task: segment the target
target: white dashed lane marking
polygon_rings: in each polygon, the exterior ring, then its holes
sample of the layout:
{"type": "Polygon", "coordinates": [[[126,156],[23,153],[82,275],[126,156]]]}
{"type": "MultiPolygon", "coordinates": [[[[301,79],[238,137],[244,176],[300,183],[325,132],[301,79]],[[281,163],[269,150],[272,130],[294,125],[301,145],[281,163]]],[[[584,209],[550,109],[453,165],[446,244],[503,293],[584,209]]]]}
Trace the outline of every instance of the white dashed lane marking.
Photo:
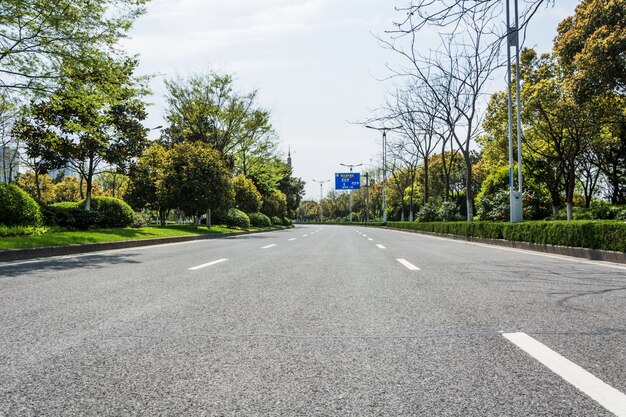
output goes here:
{"type": "Polygon", "coordinates": [[[267,249],[278,245],[274,244],[271,244],[263,247],[260,248],[263,249],[267,249]]]}
{"type": "Polygon", "coordinates": [[[605,408],[619,417],[626,417],[626,395],[607,384],[584,369],[530,336],[521,332],[515,333],[502,333],[504,337],[572,385],[587,395],[605,408]]]}
{"type": "Polygon", "coordinates": [[[405,259],[396,259],[399,263],[406,267],[407,269],[415,271],[419,271],[421,269],[409,262],[405,259]]]}
{"type": "Polygon", "coordinates": [[[228,261],[228,259],[220,259],[200,265],[193,267],[187,269],[189,270],[196,270],[200,269],[217,264],[223,262],[228,261]]]}
{"type": "Polygon", "coordinates": [[[381,244],[377,244],[376,246],[381,249],[386,249],[386,247],[381,244]]]}

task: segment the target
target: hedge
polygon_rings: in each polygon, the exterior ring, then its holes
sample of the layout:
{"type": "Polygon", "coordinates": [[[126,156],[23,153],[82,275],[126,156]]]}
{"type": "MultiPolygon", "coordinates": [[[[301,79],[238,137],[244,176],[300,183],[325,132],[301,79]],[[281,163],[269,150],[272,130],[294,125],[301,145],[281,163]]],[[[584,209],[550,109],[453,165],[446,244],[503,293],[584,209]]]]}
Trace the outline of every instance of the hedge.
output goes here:
{"type": "Polygon", "coordinates": [[[252,226],[259,227],[270,227],[271,225],[271,221],[269,217],[262,213],[258,212],[253,212],[255,213],[249,213],[248,215],[250,219],[252,226]]]}
{"type": "MultiPolygon", "coordinates": [[[[120,199],[104,196],[91,196],[90,210],[99,213],[101,217],[99,227],[109,228],[110,227],[127,227],[133,224],[134,217],[132,208],[127,203],[120,199]]],[[[84,207],[85,201],[83,200],[78,203],[80,207],[84,207]]]]}
{"type": "Polygon", "coordinates": [[[4,183],[0,183],[0,224],[8,227],[17,226],[37,226],[41,224],[42,220],[42,214],[38,203],[27,193],[16,186],[4,183]]]}
{"type": "Polygon", "coordinates": [[[388,228],[403,229],[480,238],[499,239],[532,243],[596,249],[626,252],[626,222],[620,221],[529,221],[520,223],[476,222],[434,222],[430,223],[408,222],[387,222],[388,228]]]}
{"type": "Polygon", "coordinates": [[[227,213],[227,222],[226,224],[230,227],[237,227],[241,228],[246,229],[250,227],[250,220],[247,214],[242,211],[235,208],[230,208],[227,213]]]}

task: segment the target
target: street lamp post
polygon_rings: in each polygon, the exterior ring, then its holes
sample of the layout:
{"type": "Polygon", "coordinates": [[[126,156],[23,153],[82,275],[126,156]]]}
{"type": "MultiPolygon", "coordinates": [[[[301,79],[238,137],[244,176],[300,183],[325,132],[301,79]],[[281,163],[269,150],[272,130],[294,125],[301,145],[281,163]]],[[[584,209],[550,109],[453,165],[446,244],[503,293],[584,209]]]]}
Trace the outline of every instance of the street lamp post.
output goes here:
{"type": "Polygon", "coordinates": [[[319,183],[320,185],[320,223],[323,223],[323,213],[322,206],[323,188],[323,183],[331,181],[329,180],[317,180],[313,179],[313,181],[319,183]]]}
{"type": "Polygon", "coordinates": [[[511,26],[510,0],[505,0],[506,4],[507,46],[507,52],[508,68],[507,72],[508,94],[508,129],[509,151],[509,171],[510,205],[510,222],[523,222],[523,211],[522,194],[523,190],[522,175],[522,135],[521,112],[520,87],[520,57],[519,34],[519,19],[518,0],[514,0],[514,22],[511,26]],[[511,47],[515,47],[516,89],[517,146],[518,172],[518,189],[516,192],[514,186],[513,129],[513,108],[512,85],[512,72],[511,51],[511,47]]]}
{"type": "Polygon", "coordinates": [[[387,218],[386,208],[387,204],[386,197],[386,160],[387,148],[386,144],[387,140],[387,132],[391,130],[395,130],[403,127],[401,125],[393,127],[375,127],[367,125],[364,127],[371,129],[377,130],[382,132],[383,170],[382,195],[382,218],[383,222],[386,222],[387,218]]]}
{"type": "MultiPolygon", "coordinates": [[[[350,214],[349,221],[352,222],[352,216],[353,200],[353,196],[352,191],[354,190],[350,190],[350,214]]],[[[350,173],[352,173],[354,167],[358,167],[363,165],[362,163],[360,164],[346,164],[340,163],[340,165],[347,167],[350,169],[350,173]]]]}

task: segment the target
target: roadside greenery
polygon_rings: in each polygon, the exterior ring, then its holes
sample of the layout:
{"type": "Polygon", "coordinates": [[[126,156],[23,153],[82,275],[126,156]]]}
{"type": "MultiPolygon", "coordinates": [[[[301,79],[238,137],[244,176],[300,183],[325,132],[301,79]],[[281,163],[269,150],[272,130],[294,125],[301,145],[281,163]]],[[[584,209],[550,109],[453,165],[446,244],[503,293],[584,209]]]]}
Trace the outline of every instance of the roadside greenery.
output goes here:
{"type": "Polygon", "coordinates": [[[412,222],[387,222],[388,228],[402,229],[479,238],[500,239],[541,244],[589,248],[622,252],[626,252],[626,222],[620,221],[582,221],[532,221],[521,223],[484,222],[434,222],[430,223],[412,222]]]}

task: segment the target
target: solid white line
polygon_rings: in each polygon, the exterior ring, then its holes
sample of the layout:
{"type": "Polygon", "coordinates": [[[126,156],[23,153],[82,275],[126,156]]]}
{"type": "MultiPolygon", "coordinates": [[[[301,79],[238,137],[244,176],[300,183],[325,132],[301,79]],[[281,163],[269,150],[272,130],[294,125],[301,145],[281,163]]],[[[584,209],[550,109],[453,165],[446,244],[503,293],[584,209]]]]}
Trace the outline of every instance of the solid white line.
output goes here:
{"type": "Polygon", "coordinates": [[[410,270],[418,271],[421,269],[404,259],[396,259],[396,260],[410,270]]]}
{"type": "Polygon", "coordinates": [[[515,333],[504,333],[503,336],[572,385],[593,399],[609,411],[620,417],[626,417],[626,395],[607,384],[584,369],[546,346],[530,336],[521,332],[515,333]]]}
{"type": "Polygon", "coordinates": [[[381,249],[386,249],[385,246],[384,246],[381,244],[377,244],[376,246],[381,249]]]}
{"type": "Polygon", "coordinates": [[[297,239],[298,238],[292,238],[287,241],[293,241],[297,239]]]}
{"type": "Polygon", "coordinates": [[[276,244],[272,244],[268,245],[260,248],[262,249],[266,249],[276,246],[276,244]]]}
{"type": "Polygon", "coordinates": [[[187,269],[190,270],[196,270],[200,269],[217,264],[223,262],[228,261],[228,259],[219,259],[214,261],[200,265],[193,267],[187,269]]]}

